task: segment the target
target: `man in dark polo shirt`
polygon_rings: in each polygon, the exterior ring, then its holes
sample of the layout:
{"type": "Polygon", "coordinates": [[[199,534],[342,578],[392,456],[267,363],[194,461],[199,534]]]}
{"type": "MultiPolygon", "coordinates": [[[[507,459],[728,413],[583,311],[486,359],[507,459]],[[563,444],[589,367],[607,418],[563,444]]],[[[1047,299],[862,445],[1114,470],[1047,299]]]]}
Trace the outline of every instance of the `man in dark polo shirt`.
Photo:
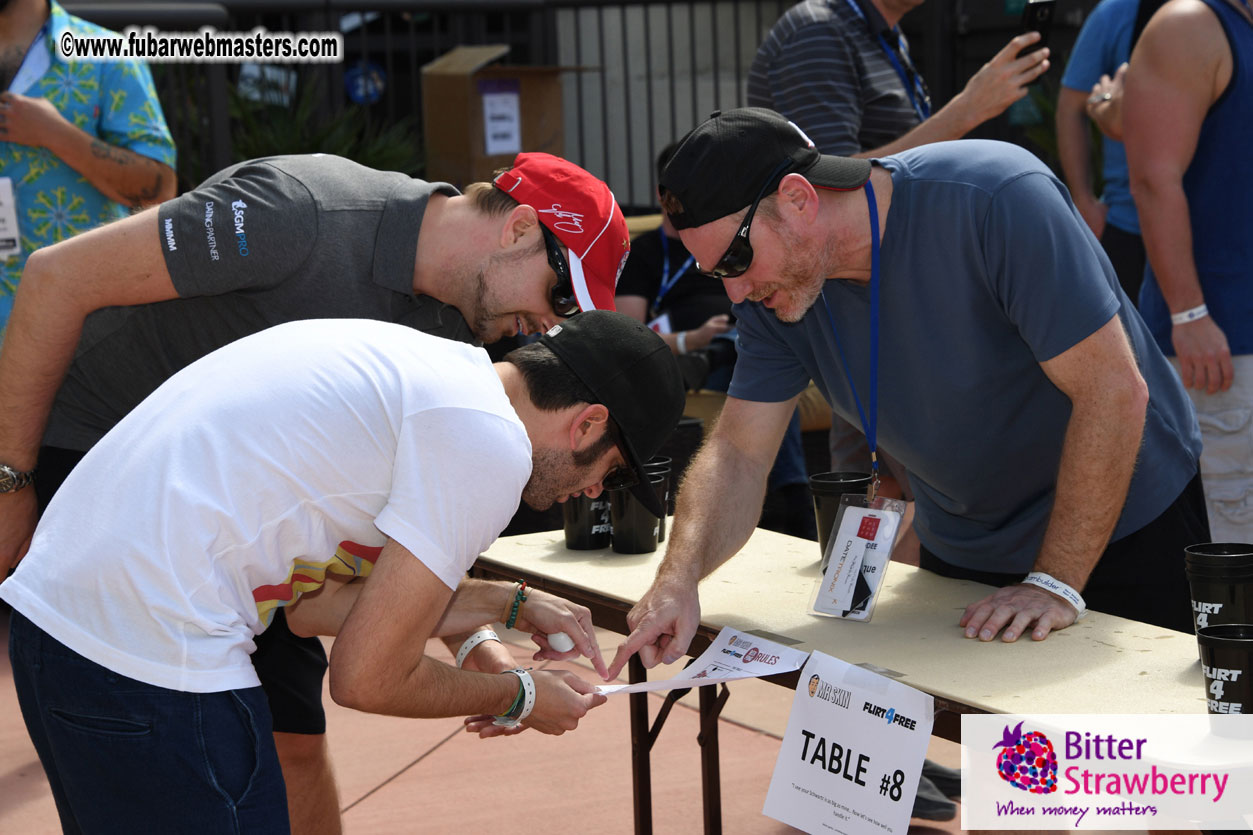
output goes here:
{"type": "MultiPolygon", "coordinates": [[[[625,220],[606,184],[569,162],[544,154],[523,154],[492,183],[471,184],[462,195],[452,186],[369,169],[330,155],[273,157],[237,164],[175,200],[35,253],[28,261],[0,358],[0,577],[26,550],[40,510],[78,460],[128,412],[176,371],[236,339],[287,321],[320,318],[366,318],[399,323],[463,342],[492,342],[504,336],[540,332],[580,309],[612,309],[615,284],[630,245],[625,220]]],[[[338,801],[326,746],[320,687],[327,660],[317,639],[297,639],[278,621],[260,637],[253,660],[269,698],[295,832],[339,831],[338,801]]],[[[471,657],[484,670],[507,669],[515,664],[499,644],[486,642],[471,657]]]]}

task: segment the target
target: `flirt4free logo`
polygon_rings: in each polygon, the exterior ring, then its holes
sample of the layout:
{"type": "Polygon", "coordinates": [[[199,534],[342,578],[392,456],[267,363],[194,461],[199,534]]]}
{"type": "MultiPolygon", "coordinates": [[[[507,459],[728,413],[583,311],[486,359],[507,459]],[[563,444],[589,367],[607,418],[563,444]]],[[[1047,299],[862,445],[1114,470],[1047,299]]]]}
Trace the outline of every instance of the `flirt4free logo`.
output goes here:
{"type": "Polygon", "coordinates": [[[1001,748],[996,760],[996,769],[1000,777],[1014,787],[1035,794],[1048,794],[1057,791],[1057,759],[1053,744],[1042,732],[1034,731],[1022,732],[1023,722],[1019,722],[1012,731],[1007,724],[1003,731],[1003,739],[992,748],[1001,748]]]}

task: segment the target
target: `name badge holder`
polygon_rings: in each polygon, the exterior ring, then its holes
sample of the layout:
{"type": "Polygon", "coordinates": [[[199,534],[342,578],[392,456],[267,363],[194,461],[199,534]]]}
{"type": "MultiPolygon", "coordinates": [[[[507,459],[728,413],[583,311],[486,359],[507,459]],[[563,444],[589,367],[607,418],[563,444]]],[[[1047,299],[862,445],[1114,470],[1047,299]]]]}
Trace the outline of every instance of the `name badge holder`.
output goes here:
{"type": "Polygon", "coordinates": [[[12,180],[8,177],[0,177],[0,260],[4,260],[10,257],[20,254],[21,250],[19,220],[12,180]]]}
{"type": "Polygon", "coordinates": [[[848,494],[841,497],[839,508],[822,562],[823,577],[816,589],[811,604],[812,613],[863,622],[870,621],[906,507],[903,500],[881,497],[870,498],[864,495],[848,494]]]}

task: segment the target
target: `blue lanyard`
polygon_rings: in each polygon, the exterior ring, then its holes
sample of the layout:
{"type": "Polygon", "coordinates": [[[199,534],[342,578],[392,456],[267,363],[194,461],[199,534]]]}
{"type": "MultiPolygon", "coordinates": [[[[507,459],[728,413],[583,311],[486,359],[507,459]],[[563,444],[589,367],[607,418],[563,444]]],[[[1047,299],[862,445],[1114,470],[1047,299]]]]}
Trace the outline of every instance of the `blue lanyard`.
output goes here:
{"type": "Polygon", "coordinates": [[[864,410],[856,389],[846,355],[842,347],[833,315],[825,297],[825,293],[821,295],[835,340],[837,350],[854,399],[870,451],[872,474],[872,490],[877,490],[878,476],[877,441],[877,384],[879,347],[880,251],[879,222],[875,194],[868,179],[864,187],[867,198],[871,236],[870,323],[870,375],[868,395],[869,411],[864,410]]]}
{"type": "Polygon", "coordinates": [[[660,231],[663,262],[663,269],[660,287],[653,304],[654,311],[659,309],[662,299],[694,263],[694,255],[690,255],[673,276],[670,275],[669,245],[667,236],[664,231],[660,231]]]}
{"type": "MultiPolygon", "coordinates": [[[[920,121],[924,121],[931,116],[930,99],[924,84],[916,71],[908,54],[907,47],[903,47],[903,54],[910,64],[909,72],[902,63],[897,50],[890,46],[881,33],[875,33],[881,48],[899,76],[912,106],[920,121]]],[[[857,4],[856,0],[847,0],[848,4],[859,17],[870,26],[870,22],[865,13],[857,4]]],[[[898,31],[898,46],[901,45],[898,31]]]]}

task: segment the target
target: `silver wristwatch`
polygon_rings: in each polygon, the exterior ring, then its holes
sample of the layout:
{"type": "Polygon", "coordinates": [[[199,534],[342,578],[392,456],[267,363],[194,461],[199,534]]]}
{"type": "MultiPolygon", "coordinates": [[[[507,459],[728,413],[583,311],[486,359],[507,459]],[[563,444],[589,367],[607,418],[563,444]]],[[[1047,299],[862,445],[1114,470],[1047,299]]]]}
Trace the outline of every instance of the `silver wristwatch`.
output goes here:
{"type": "Polygon", "coordinates": [[[33,483],[36,470],[20,471],[4,464],[0,464],[0,493],[11,493],[22,489],[33,483]]]}

